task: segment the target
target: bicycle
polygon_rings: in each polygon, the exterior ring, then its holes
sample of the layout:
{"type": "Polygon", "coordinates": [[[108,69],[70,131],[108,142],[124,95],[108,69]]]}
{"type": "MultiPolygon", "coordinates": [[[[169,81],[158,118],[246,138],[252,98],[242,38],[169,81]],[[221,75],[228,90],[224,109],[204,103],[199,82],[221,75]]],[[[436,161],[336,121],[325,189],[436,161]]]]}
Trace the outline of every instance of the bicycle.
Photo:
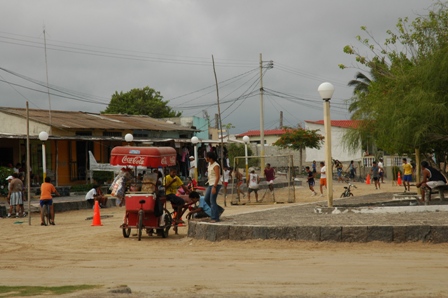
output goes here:
{"type": "Polygon", "coordinates": [[[356,186],[350,183],[349,182],[347,187],[346,185],[344,188],[345,189],[343,193],[341,194],[340,198],[347,197],[349,197],[354,196],[352,192],[351,191],[351,187],[357,188],[356,186]]]}
{"type": "Polygon", "coordinates": [[[43,221],[43,225],[47,226],[50,225],[54,225],[54,214],[53,217],[53,222],[51,219],[51,205],[44,203],[43,207],[42,205],[43,221]]]}

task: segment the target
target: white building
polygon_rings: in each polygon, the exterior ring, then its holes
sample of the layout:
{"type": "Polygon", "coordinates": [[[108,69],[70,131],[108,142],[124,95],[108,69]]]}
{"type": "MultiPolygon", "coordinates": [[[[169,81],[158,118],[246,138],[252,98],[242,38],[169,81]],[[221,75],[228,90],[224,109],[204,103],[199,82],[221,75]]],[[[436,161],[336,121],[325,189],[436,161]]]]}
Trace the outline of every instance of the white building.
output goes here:
{"type": "MultiPolygon", "coordinates": [[[[354,151],[350,150],[344,146],[342,140],[344,135],[348,130],[356,125],[356,121],[350,120],[331,120],[331,136],[332,158],[338,160],[342,162],[348,162],[352,160],[357,161],[361,161],[363,157],[363,154],[361,146],[361,140],[359,143],[359,147],[354,151]]],[[[306,162],[311,162],[315,159],[317,162],[325,160],[325,145],[320,148],[321,149],[306,148],[306,162]]],[[[305,121],[305,129],[314,130],[319,130],[319,134],[325,137],[324,120],[320,120],[318,121],[305,121]]]]}

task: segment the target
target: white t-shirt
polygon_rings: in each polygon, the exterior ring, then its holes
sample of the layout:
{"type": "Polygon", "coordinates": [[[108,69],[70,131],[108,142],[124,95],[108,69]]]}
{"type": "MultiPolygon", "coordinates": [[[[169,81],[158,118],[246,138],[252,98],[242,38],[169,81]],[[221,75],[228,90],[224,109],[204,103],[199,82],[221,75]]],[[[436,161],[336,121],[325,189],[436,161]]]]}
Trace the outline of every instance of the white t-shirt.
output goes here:
{"type": "Polygon", "coordinates": [[[383,170],[383,163],[382,162],[378,162],[379,172],[382,172],[383,170]]]}
{"type": "Polygon", "coordinates": [[[228,182],[230,178],[230,172],[229,170],[225,170],[224,169],[223,174],[221,177],[221,181],[226,182],[228,182]]]}
{"type": "Polygon", "coordinates": [[[254,189],[258,189],[258,175],[254,173],[252,173],[250,174],[249,183],[249,188],[254,189]]]}
{"type": "Polygon", "coordinates": [[[87,193],[85,197],[85,200],[94,199],[94,197],[97,193],[95,188],[93,188],[88,192],[87,193]]]}
{"type": "Polygon", "coordinates": [[[321,167],[321,174],[320,178],[326,178],[326,166],[322,166],[324,167],[321,167]]]}

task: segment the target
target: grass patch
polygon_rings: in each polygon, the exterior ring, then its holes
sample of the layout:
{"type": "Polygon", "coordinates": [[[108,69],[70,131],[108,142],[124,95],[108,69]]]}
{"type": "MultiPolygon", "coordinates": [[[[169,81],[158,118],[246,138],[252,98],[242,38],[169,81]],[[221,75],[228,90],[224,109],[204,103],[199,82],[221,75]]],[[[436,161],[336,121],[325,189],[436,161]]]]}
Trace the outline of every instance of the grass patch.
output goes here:
{"type": "Polygon", "coordinates": [[[0,286],[0,297],[11,297],[24,296],[45,295],[61,295],[75,292],[84,290],[93,289],[101,286],[95,285],[73,285],[71,286],[50,287],[34,286],[0,286]]]}

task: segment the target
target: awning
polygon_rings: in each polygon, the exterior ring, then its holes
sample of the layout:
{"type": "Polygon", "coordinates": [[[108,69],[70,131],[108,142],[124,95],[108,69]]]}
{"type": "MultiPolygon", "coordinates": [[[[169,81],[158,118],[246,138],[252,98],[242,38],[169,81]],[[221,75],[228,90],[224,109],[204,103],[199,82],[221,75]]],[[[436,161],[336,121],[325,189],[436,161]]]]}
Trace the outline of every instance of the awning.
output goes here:
{"type": "Polygon", "coordinates": [[[172,166],[176,166],[176,158],[177,154],[175,149],[171,147],[143,147],[121,146],[117,146],[112,149],[111,156],[110,165],[133,166],[144,166],[152,168],[172,166]]]}

